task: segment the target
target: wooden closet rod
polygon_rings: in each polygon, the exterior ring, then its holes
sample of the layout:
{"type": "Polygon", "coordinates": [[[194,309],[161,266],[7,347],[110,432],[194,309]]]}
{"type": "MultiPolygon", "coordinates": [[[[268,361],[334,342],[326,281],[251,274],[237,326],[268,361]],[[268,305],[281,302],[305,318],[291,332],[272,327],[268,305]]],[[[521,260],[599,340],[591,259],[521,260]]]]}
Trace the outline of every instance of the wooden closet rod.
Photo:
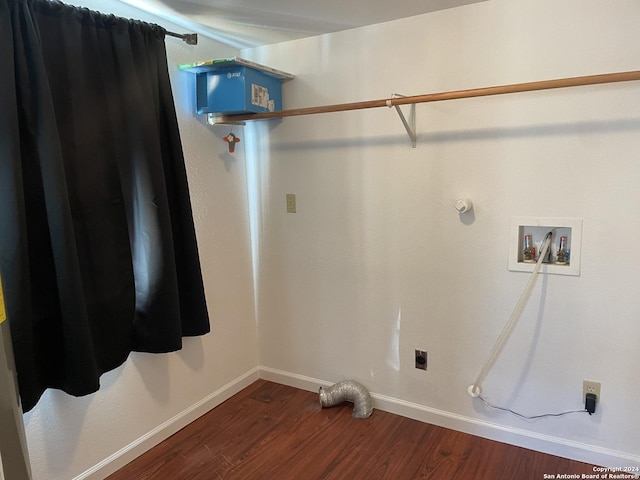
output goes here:
{"type": "Polygon", "coordinates": [[[623,72],[604,74],[540,81],[472,89],[403,97],[394,97],[386,99],[312,107],[294,109],[263,113],[219,116],[213,118],[214,123],[229,123],[241,121],[266,119],[354,110],[431,102],[476,97],[561,88],[640,80],[640,71],[623,72]]]}

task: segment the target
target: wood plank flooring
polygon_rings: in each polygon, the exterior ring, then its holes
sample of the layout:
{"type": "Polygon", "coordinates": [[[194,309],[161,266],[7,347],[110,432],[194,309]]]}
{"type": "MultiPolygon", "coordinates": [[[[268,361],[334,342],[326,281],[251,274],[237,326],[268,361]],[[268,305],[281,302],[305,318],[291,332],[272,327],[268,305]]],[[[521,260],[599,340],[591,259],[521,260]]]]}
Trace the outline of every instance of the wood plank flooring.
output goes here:
{"type": "Polygon", "coordinates": [[[320,407],[317,394],[265,381],[259,380],[112,475],[106,480],[261,480],[316,479],[411,480],[422,479],[445,480],[461,479],[494,480],[543,479],[545,474],[592,474],[594,469],[590,465],[495,442],[413,420],[378,410],[367,420],[351,418],[353,405],[349,403],[326,409],[320,407]]]}

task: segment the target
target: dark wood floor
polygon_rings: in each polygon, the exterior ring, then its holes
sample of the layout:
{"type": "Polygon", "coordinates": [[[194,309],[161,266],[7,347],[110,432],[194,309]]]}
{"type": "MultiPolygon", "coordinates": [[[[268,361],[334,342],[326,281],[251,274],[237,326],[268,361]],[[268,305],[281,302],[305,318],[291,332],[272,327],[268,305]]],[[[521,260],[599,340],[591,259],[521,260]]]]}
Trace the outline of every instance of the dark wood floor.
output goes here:
{"type": "Polygon", "coordinates": [[[495,442],[376,410],[369,419],[355,419],[350,416],[354,405],[347,403],[336,407],[321,409],[317,394],[265,381],[259,380],[216,408],[109,477],[108,480],[198,480],[229,479],[248,480],[327,479],[406,480],[425,479],[442,480],[463,479],[494,480],[543,479],[545,474],[592,474],[594,469],[590,465],[495,442]]]}

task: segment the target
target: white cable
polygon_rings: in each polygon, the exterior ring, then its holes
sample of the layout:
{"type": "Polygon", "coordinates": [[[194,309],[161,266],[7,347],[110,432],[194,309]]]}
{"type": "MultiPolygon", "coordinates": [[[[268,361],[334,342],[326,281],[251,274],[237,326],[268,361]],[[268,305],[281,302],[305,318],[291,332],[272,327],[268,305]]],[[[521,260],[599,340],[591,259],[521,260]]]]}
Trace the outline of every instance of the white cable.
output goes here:
{"type": "Polygon", "coordinates": [[[527,284],[516,305],[495,344],[489,356],[474,383],[468,387],[467,393],[473,397],[478,397],[481,393],[481,385],[493,364],[504,346],[520,315],[530,295],[542,265],[543,260],[546,255],[551,243],[552,232],[549,232],[543,241],[538,260],[527,284]]]}

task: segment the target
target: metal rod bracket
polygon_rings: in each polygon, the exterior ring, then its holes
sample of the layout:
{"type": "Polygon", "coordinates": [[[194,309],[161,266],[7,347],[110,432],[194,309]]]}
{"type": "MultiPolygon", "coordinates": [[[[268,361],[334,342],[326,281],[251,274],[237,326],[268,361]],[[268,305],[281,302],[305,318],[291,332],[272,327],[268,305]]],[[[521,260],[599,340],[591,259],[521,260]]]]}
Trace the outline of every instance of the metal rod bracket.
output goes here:
{"type": "Polygon", "coordinates": [[[399,105],[393,105],[393,98],[406,98],[406,96],[394,93],[391,97],[386,103],[388,107],[394,106],[409,136],[412,143],[412,147],[416,149],[417,141],[416,127],[415,108],[415,104],[410,104],[410,112],[408,122],[405,116],[399,105]]]}
{"type": "Polygon", "coordinates": [[[197,45],[198,43],[198,35],[195,33],[180,34],[173,32],[169,31],[165,31],[165,35],[166,35],[181,39],[186,43],[189,45],[197,45]]]}

